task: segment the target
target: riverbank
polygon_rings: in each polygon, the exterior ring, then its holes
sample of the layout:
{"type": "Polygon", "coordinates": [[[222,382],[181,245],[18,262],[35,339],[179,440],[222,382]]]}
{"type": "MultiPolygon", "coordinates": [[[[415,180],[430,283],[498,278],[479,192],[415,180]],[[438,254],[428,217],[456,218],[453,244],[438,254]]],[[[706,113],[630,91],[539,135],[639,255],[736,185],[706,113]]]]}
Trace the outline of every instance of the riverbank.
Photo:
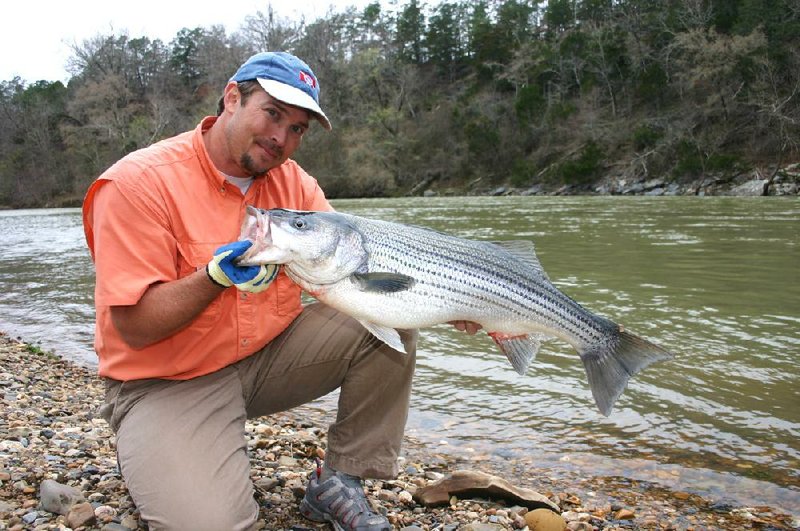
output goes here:
{"type": "MultiPolygon", "coordinates": [[[[79,529],[113,531],[144,528],[116,466],[114,437],[107,424],[95,415],[103,399],[102,383],[92,371],[0,333],[0,530],[47,529],[79,529]],[[89,511],[81,521],[79,514],[60,515],[41,509],[40,485],[48,479],[79,490],[89,511]]],[[[707,500],[695,495],[615,477],[586,477],[571,485],[510,462],[503,466],[461,456],[440,456],[413,439],[407,437],[401,474],[395,481],[372,481],[367,483],[371,499],[399,530],[496,530],[525,528],[525,509],[495,497],[452,498],[445,507],[427,507],[414,500],[415,491],[458,470],[477,470],[503,478],[514,486],[538,491],[556,504],[571,529],[595,530],[648,529],[705,530],[796,529],[800,522],[769,507],[736,507],[707,500]]],[[[302,495],[307,473],[313,468],[315,459],[324,455],[330,413],[306,407],[247,422],[247,435],[257,499],[261,507],[262,529],[327,529],[305,520],[297,510],[297,497],[302,495]]]]}
{"type": "Polygon", "coordinates": [[[464,187],[455,187],[439,186],[435,180],[425,181],[415,188],[410,195],[418,194],[428,196],[488,195],[492,196],[515,195],[529,196],[534,195],[608,195],[651,196],[725,196],[744,197],[767,196],[797,196],[800,192],[800,163],[793,163],[777,168],[758,168],[745,171],[724,173],[708,173],[698,177],[677,179],[662,177],[607,175],[594,182],[575,184],[551,183],[546,182],[524,187],[508,185],[487,187],[479,180],[469,183],[464,187]]]}
{"type": "MultiPolygon", "coordinates": [[[[699,177],[675,179],[670,177],[626,176],[610,174],[590,183],[568,184],[543,181],[532,186],[488,185],[481,179],[463,183],[440,183],[437,176],[422,180],[402,195],[434,197],[439,196],[494,196],[517,195],[526,196],[617,195],[650,196],[784,196],[795,197],[800,195],[800,162],[776,168],[760,168],[728,173],[709,173],[699,177]]],[[[83,194],[68,193],[54,197],[43,204],[30,206],[30,208],[79,208],[83,204],[83,194]]],[[[8,210],[20,207],[0,203],[0,210],[8,210]]]]}

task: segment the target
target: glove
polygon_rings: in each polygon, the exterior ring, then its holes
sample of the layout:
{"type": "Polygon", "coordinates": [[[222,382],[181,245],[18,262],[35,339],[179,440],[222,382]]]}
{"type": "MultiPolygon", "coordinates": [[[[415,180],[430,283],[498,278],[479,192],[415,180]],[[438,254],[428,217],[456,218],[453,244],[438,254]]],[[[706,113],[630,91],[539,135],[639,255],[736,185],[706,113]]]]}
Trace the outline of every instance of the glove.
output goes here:
{"type": "Polygon", "coordinates": [[[245,266],[241,267],[234,264],[235,259],[242,255],[253,243],[249,241],[237,241],[224,245],[216,250],[212,259],[206,266],[207,275],[215,284],[226,288],[233,285],[241,291],[256,293],[266,290],[277,275],[279,264],[270,264],[255,266],[245,266]]]}

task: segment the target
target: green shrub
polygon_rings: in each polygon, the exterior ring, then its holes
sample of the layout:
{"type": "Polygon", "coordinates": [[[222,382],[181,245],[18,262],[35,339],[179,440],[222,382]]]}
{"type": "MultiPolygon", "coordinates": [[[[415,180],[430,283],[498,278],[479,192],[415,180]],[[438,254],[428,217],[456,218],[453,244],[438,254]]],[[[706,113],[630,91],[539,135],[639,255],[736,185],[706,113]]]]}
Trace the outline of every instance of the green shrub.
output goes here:
{"type": "Polygon", "coordinates": [[[706,169],[713,171],[727,171],[735,169],[739,162],[739,158],[735,155],[731,154],[716,154],[711,156],[710,156],[706,162],[706,169]]]}
{"type": "Polygon", "coordinates": [[[635,129],[632,136],[632,140],[635,151],[643,150],[654,146],[663,136],[663,130],[660,128],[651,124],[644,124],[635,129]]]}
{"type": "Polygon", "coordinates": [[[537,117],[543,115],[546,109],[546,101],[540,89],[537,85],[529,85],[520,89],[514,104],[516,114],[519,120],[523,122],[531,122],[537,117]]]}
{"type": "Polygon", "coordinates": [[[564,121],[576,112],[577,110],[576,106],[570,102],[557,102],[552,104],[548,107],[546,116],[548,123],[553,124],[564,121]]]}
{"type": "Polygon", "coordinates": [[[510,182],[513,187],[525,187],[531,185],[533,180],[536,175],[537,167],[528,160],[522,159],[514,162],[511,171],[510,182]]]}
{"type": "Polygon", "coordinates": [[[593,178],[597,177],[602,167],[602,161],[605,155],[602,148],[595,142],[591,140],[585,144],[577,158],[565,162],[560,165],[557,170],[558,177],[564,182],[570,184],[582,184],[590,182],[593,178]]]}
{"type": "Polygon", "coordinates": [[[685,176],[693,176],[700,175],[703,171],[704,166],[702,157],[697,146],[694,142],[687,140],[683,140],[677,145],[676,154],[677,161],[673,169],[673,174],[678,177],[685,176]]]}

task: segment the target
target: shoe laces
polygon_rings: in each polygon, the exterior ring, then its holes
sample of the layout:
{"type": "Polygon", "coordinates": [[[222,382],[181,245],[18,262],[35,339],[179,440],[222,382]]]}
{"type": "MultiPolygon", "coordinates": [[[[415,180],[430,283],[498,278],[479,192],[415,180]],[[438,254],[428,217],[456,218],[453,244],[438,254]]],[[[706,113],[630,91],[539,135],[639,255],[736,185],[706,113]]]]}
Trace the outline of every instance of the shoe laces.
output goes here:
{"type": "Polygon", "coordinates": [[[320,482],[317,476],[318,485],[323,488],[317,494],[317,498],[322,501],[334,497],[329,505],[330,513],[344,524],[353,529],[362,526],[378,525],[384,522],[384,518],[379,514],[372,511],[364,492],[361,478],[337,471],[326,480],[320,482]],[[335,478],[339,481],[329,481],[335,478]]]}

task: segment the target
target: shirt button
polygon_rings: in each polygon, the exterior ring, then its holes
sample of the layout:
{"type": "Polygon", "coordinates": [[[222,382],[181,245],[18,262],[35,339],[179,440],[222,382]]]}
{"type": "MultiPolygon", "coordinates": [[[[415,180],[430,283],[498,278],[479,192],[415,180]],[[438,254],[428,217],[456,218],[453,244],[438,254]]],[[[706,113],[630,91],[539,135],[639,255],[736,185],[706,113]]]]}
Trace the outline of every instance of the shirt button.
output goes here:
{"type": "Polygon", "coordinates": [[[241,294],[240,292],[240,298],[244,300],[247,299],[247,293],[242,292],[241,294]]]}
{"type": "Polygon", "coordinates": [[[247,345],[248,343],[248,339],[244,339],[241,341],[242,345],[247,345]]]}

